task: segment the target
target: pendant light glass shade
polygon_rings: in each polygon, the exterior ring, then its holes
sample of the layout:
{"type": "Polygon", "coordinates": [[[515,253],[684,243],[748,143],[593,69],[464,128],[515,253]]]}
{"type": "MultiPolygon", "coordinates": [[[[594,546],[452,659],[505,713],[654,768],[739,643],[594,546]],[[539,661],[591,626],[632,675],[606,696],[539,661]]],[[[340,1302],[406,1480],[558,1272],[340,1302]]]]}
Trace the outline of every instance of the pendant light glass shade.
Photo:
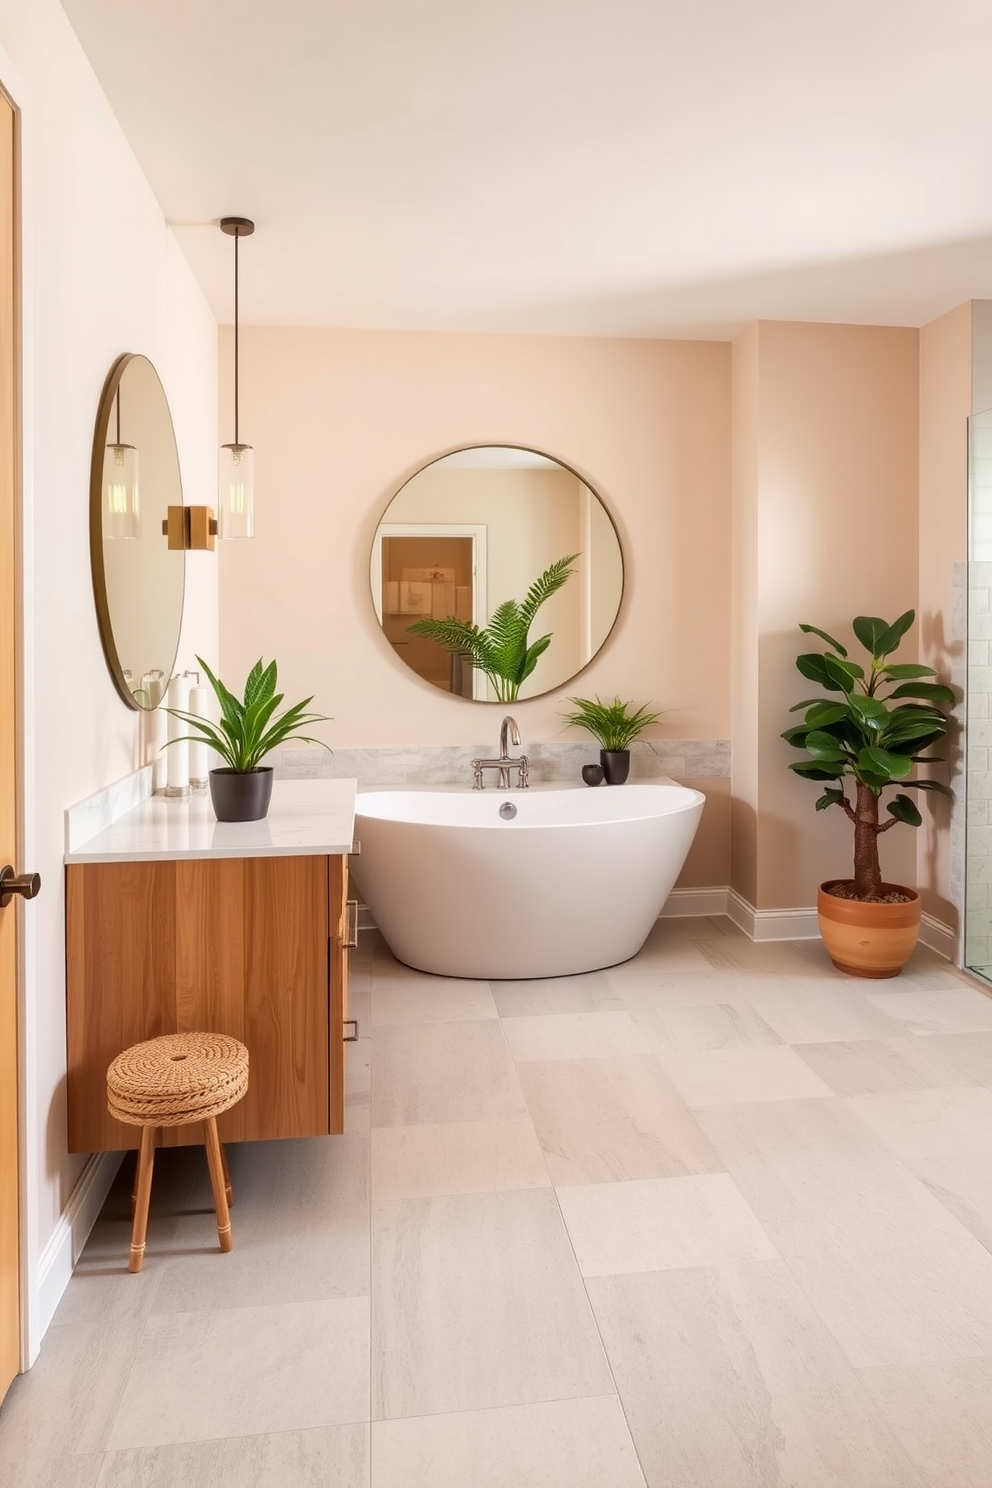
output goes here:
{"type": "Polygon", "coordinates": [[[108,539],[137,539],[140,535],[140,512],[138,474],[138,450],[132,446],[121,444],[107,445],[104,462],[104,498],[105,502],[103,532],[108,539]]]}
{"type": "Polygon", "coordinates": [[[234,442],[221,446],[219,460],[217,534],[220,539],[252,538],[254,534],[253,448],[239,440],[239,265],[238,248],[240,238],[253,234],[254,225],[249,219],[229,217],[221,219],[222,232],[234,238],[234,442]]]}
{"type": "Polygon", "coordinates": [[[223,445],[220,450],[219,464],[217,534],[220,539],[253,538],[253,462],[254,452],[251,446],[239,443],[223,445]]]}

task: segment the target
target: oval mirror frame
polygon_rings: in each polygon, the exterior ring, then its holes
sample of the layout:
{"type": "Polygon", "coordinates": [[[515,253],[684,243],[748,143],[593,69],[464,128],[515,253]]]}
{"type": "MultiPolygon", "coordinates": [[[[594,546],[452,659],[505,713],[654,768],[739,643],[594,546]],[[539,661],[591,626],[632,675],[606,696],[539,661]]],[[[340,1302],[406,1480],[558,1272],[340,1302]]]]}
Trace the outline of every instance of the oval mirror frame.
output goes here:
{"type": "MultiPolygon", "coordinates": [[[[161,499],[142,503],[142,536],[151,539],[144,552],[165,555],[181,565],[177,607],[170,616],[161,656],[153,657],[155,665],[162,672],[165,686],[172,674],[178,652],[184,604],[186,572],[186,552],[169,551],[162,527],[168,505],[183,505],[180,465],[173,422],[166,394],[152,362],[139,353],[124,353],[112,364],[102,389],[95,425],[90,474],[90,552],[92,584],[102,646],[109,671],[120,697],[131,710],[150,711],[160,699],[147,704],[136,695],[135,676],[130,686],[121,659],[123,618],[118,601],[116,623],[104,543],[130,540],[108,538],[104,524],[104,471],[110,430],[121,385],[128,369],[144,364],[161,401],[161,412],[152,409],[158,438],[167,446],[169,465],[174,461],[174,471],[143,467],[141,482],[143,492],[156,492],[161,499]]],[[[139,606],[149,591],[139,590],[139,606]]],[[[140,574],[139,585],[148,577],[140,574]]]]}
{"type": "MultiPolygon", "coordinates": [[[[534,680],[540,679],[539,690],[530,691],[533,680],[524,681],[519,702],[529,701],[566,687],[592,663],[615,629],[622,607],[625,583],[624,556],[615,520],[601,495],[585,476],[559,457],[526,445],[489,443],[455,446],[424,462],[396,488],[376,525],[370,559],[371,596],[378,626],[389,647],[415,677],[438,690],[470,702],[499,703],[483,674],[471,667],[461,676],[454,655],[448,653],[449,675],[445,678],[428,675],[398,649],[409,643],[404,636],[410,621],[420,616],[450,613],[484,627],[496,606],[511,597],[521,600],[542,571],[572,550],[582,552],[598,541],[602,557],[597,567],[605,576],[595,603],[592,597],[594,569],[580,561],[570,582],[582,586],[581,601],[564,585],[574,601],[587,607],[575,622],[575,657],[563,663],[544,686],[544,657],[538,658],[534,680]],[[431,521],[420,521],[409,514],[410,487],[443,464],[479,469],[551,470],[576,483],[576,534],[585,520],[585,541],[563,536],[556,545],[545,536],[542,556],[518,573],[514,581],[492,577],[499,549],[508,547],[481,517],[478,506],[461,512],[432,501],[431,521]],[[419,596],[406,588],[407,581],[397,580],[396,560],[384,559],[387,539],[408,540],[421,530],[435,549],[439,539],[455,538],[471,546],[471,591],[456,583],[455,609],[450,611],[452,575],[448,567],[433,569],[446,591],[428,607],[424,582],[419,596]],[[484,574],[479,586],[474,576],[478,569],[484,574]],[[425,609],[412,608],[414,599],[424,604],[425,609]],[[499,452],[490,462],[485,459],[488,452],[499,452]],[[588,496],[583,518],[583,492],[588,496]]],[[[550,618],[559,595],[553,595],[547,611],[536,616],[528,638],[531,643],[543,633],[555,632],[550,618]]],[[[458,561],[457,544],[446,555],[444,562],[458,561]]]]}

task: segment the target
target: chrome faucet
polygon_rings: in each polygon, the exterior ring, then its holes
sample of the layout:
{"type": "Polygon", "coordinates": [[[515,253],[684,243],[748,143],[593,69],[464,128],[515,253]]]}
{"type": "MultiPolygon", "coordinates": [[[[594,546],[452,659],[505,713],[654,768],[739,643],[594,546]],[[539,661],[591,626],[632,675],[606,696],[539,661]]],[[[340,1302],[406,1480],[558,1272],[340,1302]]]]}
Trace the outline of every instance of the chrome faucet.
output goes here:
{"type": "Polygon", "coordinates": [[[518,773],[517,788],[528,788],[529,761],[525,754],[515,759],[508,754],[509,745],[518,746],[522,743],[519,730],[515,720],[509,715],[503,719],[500,732],[500,754],[498,759],[473,759],[472,764],[474,775],[473,789],[484,789],[483,772],[487,767],[499,770],[498,789],[510,789],[510,766],[516,764],[518,773]]]}

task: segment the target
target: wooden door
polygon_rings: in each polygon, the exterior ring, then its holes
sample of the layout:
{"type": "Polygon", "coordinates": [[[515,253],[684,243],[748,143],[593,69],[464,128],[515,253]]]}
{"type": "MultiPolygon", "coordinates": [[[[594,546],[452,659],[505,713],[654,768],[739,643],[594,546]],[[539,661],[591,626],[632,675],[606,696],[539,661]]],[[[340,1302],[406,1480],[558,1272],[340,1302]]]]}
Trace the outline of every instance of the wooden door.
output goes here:
{"type": "MultiPolygon", "coordinates": [[[[15,114],[8,100],[0,92],[0,865],[18,866],[17,653],[18,624],[17,499],[17,323],[15,301],[15,114]]],[[[18,1100],[17,1015],[18,902],[16,898],[5,908],[0,908],[0,1399],[5,1393],[20,1363],[19,1316],[18,1100]]]]}

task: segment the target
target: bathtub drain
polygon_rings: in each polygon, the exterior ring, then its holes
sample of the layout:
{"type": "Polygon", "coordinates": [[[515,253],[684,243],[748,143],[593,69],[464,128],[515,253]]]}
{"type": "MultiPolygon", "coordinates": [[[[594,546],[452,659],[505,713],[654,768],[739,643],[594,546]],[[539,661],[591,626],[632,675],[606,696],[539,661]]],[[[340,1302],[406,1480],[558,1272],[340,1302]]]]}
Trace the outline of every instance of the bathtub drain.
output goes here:
{"type": "Polygon", "coordinates": [[[499,816],[505,820],[512,820],[517,814],[517,809],[515,805],[508,801],[504,801],[499,808],[499,816]]]}

